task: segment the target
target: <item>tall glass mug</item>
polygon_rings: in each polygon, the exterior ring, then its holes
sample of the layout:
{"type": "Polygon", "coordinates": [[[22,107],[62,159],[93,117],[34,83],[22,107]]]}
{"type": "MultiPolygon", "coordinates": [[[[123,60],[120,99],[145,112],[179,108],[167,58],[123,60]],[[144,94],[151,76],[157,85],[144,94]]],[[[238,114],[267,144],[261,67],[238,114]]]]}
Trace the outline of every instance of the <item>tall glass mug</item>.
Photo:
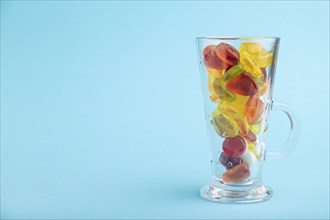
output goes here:
{"type": "Polygon", "coordinates": [[[215,202],[234,203],[261,202],[271,198],[273,193],[271,188],[263,185],[262,178],[262,167],[266,157],[266,146],[265,141],[268,125],[268,117],[271,110],[279,110],[284,112],[288,117],[291,127],[289,137],[283,147],[276,152],[267,152],[267,158],[280,158],[293,149],[296,144],[300,127],[297,115],[288,105],[273,101],[272,97],[276,65],[280,39],[276,37],[264,38],[236,38],[214,37],[198,37],[196,40],[197,44],[204,101],[206,123],[211,155],[212,180],[210,184],[201,188],[200,193],[201,197],[215,202]]]}

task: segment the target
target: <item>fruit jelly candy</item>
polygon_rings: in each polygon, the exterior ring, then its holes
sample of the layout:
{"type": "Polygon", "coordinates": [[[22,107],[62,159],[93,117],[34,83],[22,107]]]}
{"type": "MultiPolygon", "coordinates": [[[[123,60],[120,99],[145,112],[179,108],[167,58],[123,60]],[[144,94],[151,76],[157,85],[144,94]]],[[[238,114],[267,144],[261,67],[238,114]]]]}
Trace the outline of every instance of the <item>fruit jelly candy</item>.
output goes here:
{"type": "Polygon", "coordinates": [[[221,78],[215,78],[213,82],[212,83],[212,87],[214,91],[218,94],[226,94],[227,92],[226,87],[225,89],[225,85],[221,78]]]}
{"type": "Polygon", "coordinates": [[[231,102],[235,100],[235,95],[230,92],[225,88],[225,84],[222,80],[221,78],[216,78],[213,83],[212,88],[213,86],[213,90],[219,97],[221,99],[231,102]]]}
{"type": "Polygon", "coordinates": [[[263,112],[265,107],[263,103],[259,98],[258,96],[250,96],[250,97],[247,102],[245,108],[245,116],[249,124],[253,124],[257,122],[258,118],[259,119],[263,112]]]}
{"type": "Polygon", "coordinates": [[[242,51],[240,58],[240,62],[243,67],[245,71],[249,72],[253,77],[257,78],[261,76],[262,74],[262,72],[256,61],[254,57],[248,53],[244,51],[243,53],[242,51]]]}
{"type": "Polygon", "coordinates": [[[256,135],[255,135],[250,129],[247,134],[243,136],[242,134],[243,138],[244,138],[249,142],[255,142],[257,139],[256,135]]]}
{"type": "Polygon", "coordinates": [[[246,72],[244,72],[242,73],[236,77],[235,77],[229,81],[228,81],[226,86],[227,90],[233,93],[245,96],[249,96],[254,95],[258,92],[258,88],[256,83],[252,76],[248,73],[246,72]]]}
{"type": "Polygon", "coordinates": [[[222,177],[222,181],[225,182],[238,182],[242,181],[246,179],[250,176],[250,172],[249,168],[247,164],[243,162],[243,163],[240,164],[230,169],[223,173],[222,177]]]}
{"type": "Polygon", "coordinates": [[[227,155],[223,152],[222,152],[220,156],[219,160],[222,165],[226,167],[227,170],[241,163],[242,161],[242,159],[240,158],[234,158],[227,155]]]}
{"type": "Polygon", "coordinates": [[[207,68],[207,73],[208,71],[209,75],[211,75],[216,78],[218,78],[222,76],[224,72],[224,70],[220,70],[209,68],[207,68]]]}
{"type": "Polygon", "coordinates": [[[250,168],[253,165],[256,160],[256,156],[254,154],[247,150],[248,151],[245,151],[241,158],[244,163],[246,163],[250,168]]]}
{"type": "Polygon", "coordinates": [[[236,65],[232,67],[228,70],[226,71],[222,77],[223,80],[226,81],[227,81],[237,76],[243,72],[244,72],[244,70],[242,66],[238,64],[239,65],[236,65]]]}
{"type": "Polygon", "coordinates": [[[229,65],[235,65],[238,63],[240,56],[238,51],[232,46],[226,43],[223,42],[219,44],[216,47],[215,51],[217,56],[225,63],[229,65]]]}
{"type": "Polygon", "coordinates": [[[246,122],[245,117],[233,108],[229,106],[218,105],[217,109],[218,109],[220,113],[225,115],[229,117],[231,119],[237,124],[239,131],[239,133],[243,135],[247,135],[249,131],[249,129],[247,121],[246,122]]]}
{"type": "Polygon", "coordinates": [[[219,135],[224,138],[228,138],[237,136],[239,132],[238,131],[237,125],[226,116],[222,114],[218,115],[212,119],[211,123],[215,129],[215,130],[218,134],[219,135]]]}
{"type": "Polygon", "coordinates": [[[245,42],[240,45],[239,53],[240,51],[240,53],[245,52],[247,52],[252,55],[257,55],[265,51],[264,47],[260,44],[252,42],[245,42]]]}
{"type": "MultiPolygon", "coordinates": [[[[210,94],[210,96],[209,97],[212,102],[216,102],[219,101],[219,97],[216,93],[213,88],[213,83],[216,78],[221,76],[221,71],[213,69],[208,68],[208,73],[209,71],[208,78],[208,87],[210,94]]],[[[229,100],[231,100],[230,98],[229,100]]]]}
{"type": "Polygon", "coordinates": [[[225,106],[229,106],[233,108],[239,112],[240,113],[244,115],[245,105],[249,97],[250,96],[242,96],[237,94],[235,95],[236,99],[232,102],[223,101],[219,102],[218,107],[222,106],[221,105],[225,106]]]}
{"type": "Polygon", "coordinates": [[[223,150],[228,156],[233,157],[239,157],[245,152],[246,148],[246,142],[242,137],[238,135],[238,136],[230,138],[226,138],[223,142],[222,146],[223,150]]]}
{"type": "Polygon", "coordinates": [[[225,63],[219,59],[215,52],[216,47],[215,45],[212,45],[205,47],[203,51],[204,63],[206,67],[215,69],[219,70],[223,70],[227,68],[228,66],[229,65],[225,63]]]}
{"type": "Polygon", "coordinates": [[[249,127],[251,131],[252,132],[257,135],[259,132],[260,134],[261,128],[261,123],[259,123],[261,122],[249,125],[249,127]]]}
{"type": "Polygon", "coordinates": [[[267,67],[271,65],[272,65],[273,57],[273,52],[270,50],[258,55],[258,56],[255,57],[255,60],[258,66],[261,67],[267,67]]]}

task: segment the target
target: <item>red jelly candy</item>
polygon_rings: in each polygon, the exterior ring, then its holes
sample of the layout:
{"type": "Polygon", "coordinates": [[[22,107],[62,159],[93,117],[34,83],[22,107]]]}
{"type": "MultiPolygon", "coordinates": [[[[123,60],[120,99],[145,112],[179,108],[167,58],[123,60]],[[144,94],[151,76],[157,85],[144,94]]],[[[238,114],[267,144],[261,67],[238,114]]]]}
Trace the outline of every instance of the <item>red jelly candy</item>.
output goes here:
{"type": "Polygon", "coordinates": [[[262,72],[263,76],[263,82],[266,83],[267,77],[266,69],[264,68],[260,68],[262,72]]]}
{"type": "Polygon", "coordinates": [[[215,51],[216,46],[215,45],[212,45],[205,47],[203,51],[204,63],[206,67],[215,69],[219,70],[223,70],[229,67],[228,66],[228,65],[219,59],[216,54],[215,51]]]}
{"type": "Polygon", "coordinates": [[[232,66],[237,64],[239,60],[240,56],[239,57],[239,52],[232,46],[226,43],[223,43],[223,42],[216,46],[216,47],[215,51],[217,56],[224,62],[232,66]]]}
{"type": "Polygon", "coordinates": [[[240,157],[244,152],[246,148],[246,143],[244,139],[240,136],[235,136],[237,137],[230,138],[226,138],[223,143],[222,146],[223,150],[228,156],[238,158],[236,157],[240,157]]]}
{"type": "Polygon", "coordinates": [[[246,72],[244,72],[242,73],[236,77],[235,77],[228,82],[226,86],[227,90],[233,93],[235,93],[244,96],[250,96],[256,94],[258,91],[258,87],[255,81],[252,76],[248,73],[246,72]]]}
{"type": "Polygon", "coordinates": [[[252,124],[256,123],[262,114],[264,110],[264,103],[260,100],[258,96],[251,96],[246,103],[245,108],[245,115],[248,122],[248,123],[252,124]]]}
{"type": "Polygon", "coordinates": [[[244,136],[242,135],[247,141],[251,142],[255,142],[257,139],[256,135],[252,132],[251,131],[250,129],[249,132],[245,135],[244,136]]]}

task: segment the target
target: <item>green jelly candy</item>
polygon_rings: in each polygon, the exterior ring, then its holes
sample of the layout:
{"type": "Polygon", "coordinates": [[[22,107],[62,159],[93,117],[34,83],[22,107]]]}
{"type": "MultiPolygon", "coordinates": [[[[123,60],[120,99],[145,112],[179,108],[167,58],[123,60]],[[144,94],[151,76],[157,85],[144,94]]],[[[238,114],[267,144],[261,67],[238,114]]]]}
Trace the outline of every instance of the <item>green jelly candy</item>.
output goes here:
{"type": "Polygon", "coordinates": [[[243,135],[247,135],[249,131],[248,124],[243,115],[241,114],[233,108],[229,106],[218,105],[219,112],[220,112],[224,115],[228,116],[229,118],[233,119],[234,123],[235,121],[237,125],[239,130],[239,133],[243,135]]]}
{"type": "Polygon", "coordinates": [[[215,130],[221,137],[225,138],[229,138],[236,137],[238,134],[239,133],[237,125],[226,116],[222,114],[219,115],[213,118],[212,123],[211,123],[215,129],[215,130]]]}
{"type": "Polygon", "coordinates": [[[216,78],[213,83],[213,89],[215,92],[219,97],[221,99],[225,100],[229,102],[233,102],[236,98],[236,96],[227,90],[224,83],[222,79],[218,78],[216,78]]]}
{"type": "Polygon", "coordinates": [[[222,78],[225,81],[227,81],[237,76],[243,72],[244,70],[242,66],[238,64],[239,65],[236,65],[232,67],[227,71],[225,73],[222,78]]]}

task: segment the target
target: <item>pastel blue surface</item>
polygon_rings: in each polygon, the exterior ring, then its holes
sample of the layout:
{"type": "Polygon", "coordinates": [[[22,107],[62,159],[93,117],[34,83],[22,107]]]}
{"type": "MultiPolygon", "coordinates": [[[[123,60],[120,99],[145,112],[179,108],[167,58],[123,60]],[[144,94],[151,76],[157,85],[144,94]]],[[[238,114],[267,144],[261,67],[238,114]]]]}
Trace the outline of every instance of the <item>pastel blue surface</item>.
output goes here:
{"type": "MultiPolygon", "coordinates": [[[[270,218],[329,219],[329,2],[127,2],[49,1],[45,2],[1,1],[1,219],[90,218],[125,218],[246,219],[270,218]],[[298,148],[286,158],[277,161],[267,160],[264,169],[264,182],[272,187],[275,193],[273,198],[265,203],[246,205],[227,205],[208,202],[199,198],[199,188],[210,182],[209,158],[199,74],[195,44],[195,36],[280,36],[281,40],[274,94],[274,99],[288,103],[298,111],[302,121],[303,130],[298,148]]],[[[274,112],[271,116],[268,140],[269,150],[275,149],[287,138],[288,122],[283,114],[274,112]]]]}

